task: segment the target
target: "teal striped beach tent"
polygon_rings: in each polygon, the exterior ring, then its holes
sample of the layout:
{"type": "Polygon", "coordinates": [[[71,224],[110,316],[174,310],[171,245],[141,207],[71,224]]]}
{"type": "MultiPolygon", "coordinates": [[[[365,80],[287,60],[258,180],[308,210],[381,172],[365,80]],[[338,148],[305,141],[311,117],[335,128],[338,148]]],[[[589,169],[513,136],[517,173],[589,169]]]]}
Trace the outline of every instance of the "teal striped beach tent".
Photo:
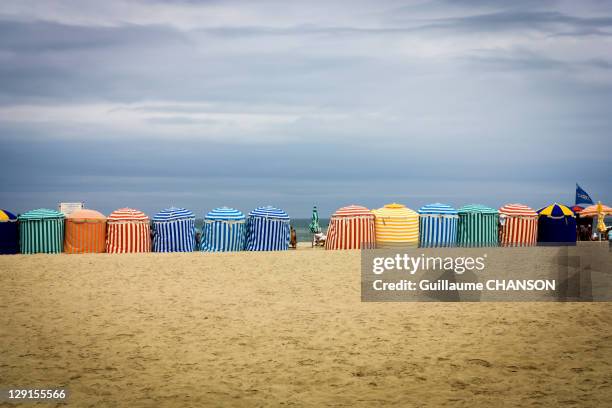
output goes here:
{"type": "Polygon", "coordinates": [[[214,209],[206,214],[202,231],[201,244],[200,246],[202,251],[216,252],[235,251],[240,251],[244,250],[245,244],[246,222],[246,217],[241,211],[227,207],[221,207],[214,209]]]}
{"type": "Polygon", "coordinates": [[[246,250],[253,251],[270,251],[287,250],[289,246],[290,234],[290,218],[283,210],[270,206],[260,207],[250,212],[247,222],[246,245],[246,250]]]}
{"type": "Polygon", "coordinates": [[[457,210],[448,205],[439,203],[424,205],[418,211],[419,215],[420,247],[452,247],[456,245],[457,238],[458,214],[457,210]]]}
{"type": "Polygon", "coordinates": [[[477,204],[471,204],[460,208],[458,211],[459,216],[458,225],[458,233],[457,238],[459,246],[467,247],[498,246],[498,225],[499,215],[497,210],[492,208],[477,204]]]}
{"type": "Polygon", "coordinates": [[[190,211],[184,208],[171,207],[158,212],[152,219],[153,243],[153,252],[190,252],[194,251],[195,245],[195,215],[190,211]]]}
{"type": "Polygon", "coordinates": [[[20,245],[21,253],[25,254],[44,253],[62,253],[64,234],[64,214],[55,210],[47,209],[32,210],[20,215],[18,218],[20,225],[20,245]]]}

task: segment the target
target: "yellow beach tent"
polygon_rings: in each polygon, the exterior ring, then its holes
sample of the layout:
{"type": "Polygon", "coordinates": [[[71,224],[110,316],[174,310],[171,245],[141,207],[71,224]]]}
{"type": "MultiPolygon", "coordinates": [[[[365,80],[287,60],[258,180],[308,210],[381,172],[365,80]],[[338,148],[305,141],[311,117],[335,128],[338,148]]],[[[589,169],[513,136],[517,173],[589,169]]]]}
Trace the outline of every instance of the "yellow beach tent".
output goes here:
{"type": "Polygon", "coordinates": [[[419,241],[419,217],[417,213],[401,204],[393,203],[372,211],[375,217],[375,224],[376,246],[381,247],[408,246],[417,246],[419,241]]]}

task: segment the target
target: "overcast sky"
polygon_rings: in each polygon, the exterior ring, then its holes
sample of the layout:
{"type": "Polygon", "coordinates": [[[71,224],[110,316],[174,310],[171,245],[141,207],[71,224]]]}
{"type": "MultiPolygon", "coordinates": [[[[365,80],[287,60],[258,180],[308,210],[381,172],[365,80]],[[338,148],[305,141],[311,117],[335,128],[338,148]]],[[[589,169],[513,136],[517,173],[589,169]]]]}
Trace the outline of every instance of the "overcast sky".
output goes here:
{"type": "Polygon", "coordinates": [[[537,208],[553,201],[573,203],[575,181],[594,197],[612,205],[612,4],[605,1],[306,1],[90,1],[78,0],[54,1],[2,0],[0,8],[0,207],[19,212],[38,207],[56,208],[58,201],[85,201],[87,206],[108,213],[118,207],[131,206],[151,214],[170,205],[187,207],[200,214],[223,204],[247,211],[265,203],[281,207],[294,217],[309,216],[312,205],[318,203],[323,216],[351,202],[375,208],[396,200],[412,208],[437,201],[459,206],[472,202],[495,206],[518,201],[537,208]]]}

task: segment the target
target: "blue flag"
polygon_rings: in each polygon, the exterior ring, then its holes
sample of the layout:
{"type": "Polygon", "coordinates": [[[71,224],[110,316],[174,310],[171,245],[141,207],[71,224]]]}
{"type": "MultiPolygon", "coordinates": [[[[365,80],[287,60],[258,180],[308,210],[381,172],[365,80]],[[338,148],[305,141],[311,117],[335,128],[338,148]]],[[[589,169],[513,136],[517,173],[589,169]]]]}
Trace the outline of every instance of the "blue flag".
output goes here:
{"type": "Polygon", "coordinates": [[[587,204],[591,205],[594,204],[594,203],[590,196],[577,184],[576,185],[576,194],[575,203],[576,205],[587,204]]]}

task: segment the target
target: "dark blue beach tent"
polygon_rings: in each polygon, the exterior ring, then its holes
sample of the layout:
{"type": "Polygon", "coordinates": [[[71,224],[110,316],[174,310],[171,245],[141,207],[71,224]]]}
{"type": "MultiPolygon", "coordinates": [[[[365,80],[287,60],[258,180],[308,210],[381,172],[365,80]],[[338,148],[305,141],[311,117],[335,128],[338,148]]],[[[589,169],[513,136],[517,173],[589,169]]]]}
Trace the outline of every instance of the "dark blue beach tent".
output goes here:
{"type": "Polygon", "coordinates": [[[8,211],[4,210],[0,210],[0,254],[17,254],[19,251],[19,233],[17,219],[15,215],[8,211]]]}
{"type": "Polygon", "coordinates": [[[575,215],[567,206],[555,203],[536,211],[538,212],[538,243],[547,244],[561,244],[570,245],[576,243],[576,220],[575,215]]]}

